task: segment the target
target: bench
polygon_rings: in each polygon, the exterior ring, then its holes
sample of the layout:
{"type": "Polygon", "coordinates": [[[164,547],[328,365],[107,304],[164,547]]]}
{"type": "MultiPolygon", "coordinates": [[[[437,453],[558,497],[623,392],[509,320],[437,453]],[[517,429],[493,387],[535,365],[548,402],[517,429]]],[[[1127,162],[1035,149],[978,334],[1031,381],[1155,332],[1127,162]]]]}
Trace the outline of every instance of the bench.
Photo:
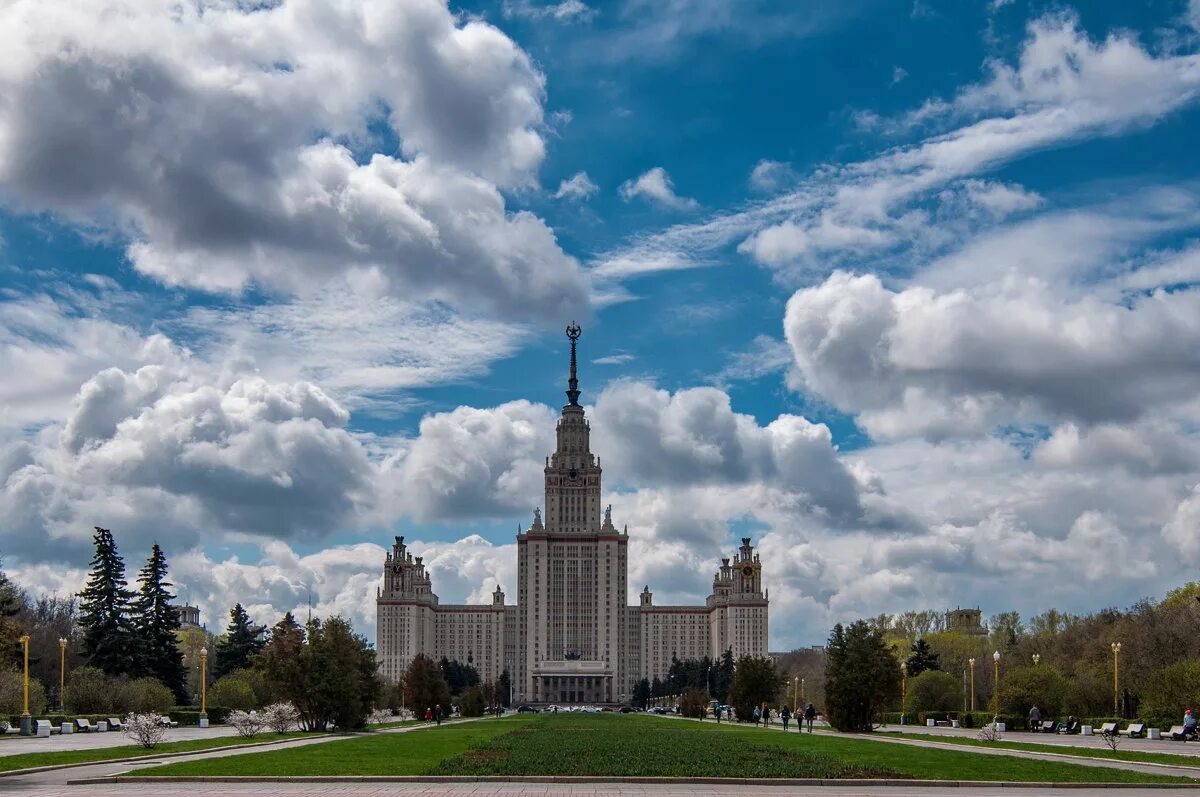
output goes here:
{"type": "Polygon", "coordinates": [[[77,719],[74,721],[76,730],[80,732],[96,732],[97,730],[96,726],[86,719],[77,719]]]}
{"type": "Polygon", "coordinates": [[[1130,738],[1141,738],[1146,736],[1146,725],[1143,723],[1133,723],[1128,725],[1125,729],[1118,731],[1118,735],[1124,735],[1130,738]]]}
{"type": "Polygon", "coordinates": [[[1105,736],[1113,735],[1118,733],[1118,723],[1113,722],[1103,723],[1098,732],[1100,735],[1105,736]]]}
{"type": "Polygon", "coordinates": [[[51,734],[51,723],[47,720],[35,720],[34,736],[39,737],[48,738],[51,734]]]}
{"type": "Polygon", "coordinates": [[[1044,720],[1040,722],[1037,730],[1044,733],[1054,733],[1056,729],[1056,723],[1052,720],[1044,720]]]}
{"type": "Polygon", "coordinates": [[[95,728],[97,732],[107,732],[109,729],[108,723],[104,720],[100,720],[95,723],[95,728]]]}
{"type": "Polygon", "coordinates": [[[107,720],[108,729],[114,731],[122,731],[124,728],[122,721],[116,718],[109,717],[107,720]]]}
{"type": "Polygon", "coordinates": [[[168,716],[164,715],[159,715],[159,725],[163,727],[169,728],[173,728],[178,727],[178,722],[171,720],[168,716]]]}
{"type": "Polygon", "coordinates": [[[74,725],[69,721],[64,720],[61,724],[60,729],[60,735],[66,735],[74,733],[74,725]]]}

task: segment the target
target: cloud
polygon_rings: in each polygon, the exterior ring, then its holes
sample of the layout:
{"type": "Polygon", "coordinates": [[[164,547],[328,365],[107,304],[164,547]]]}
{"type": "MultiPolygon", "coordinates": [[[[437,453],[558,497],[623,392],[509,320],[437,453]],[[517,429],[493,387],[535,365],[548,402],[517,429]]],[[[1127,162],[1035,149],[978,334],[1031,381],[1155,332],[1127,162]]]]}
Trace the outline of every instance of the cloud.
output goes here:
{"type": "Polygon", "coordinates": [[[624,353],[619,353],[597,358],[592,360],[593,364],[606,365],[621,365],[632,361],[636,359],[635,355],[624,353]]]}
{"type": "Polygon", "coordinates": [[[757,162],[750,174],[749,183],[752,189],[766,193],[778,191],[797,181],[799,177],[789,163],[765,159],[757,162]]]}
{"type": "Polygon", "coordinates": [[[599,191],[599,187],[591,180],[585,171],[580,171],[568,179],[563,180],[554,194],[554,199],[586,200],[599,191]]]}
{"type": "MultiPolygon", "coordinates": [[[[732,245],[788,281],[805,281],[817,274],[886,258],[890,270],[902,270],[927,261],[932,254],[959,246],[964,238],[979,231],[977,216],[964,219],[950,212],[936,217],[929,207],[931,197],[971,190],[964,184],[1005,163],[1047,149],[1148,126],[1193,103],[1200,92],[1200,56],[1193,54],[1151,54],[1129,34],[1114,34],[1099,43],[1089,38],[1072,15],[1042,16],[1030,24],[1015,67],[999,60],[988,61],[986,79],[963,88],[952,100],[932,100],[898,120],[877,119],[877,126],[897,136],[923,131],[924,137],[914,143],[897,145],[861,162],[821,166],[779,195],[716,214],[702,221],[630,237],[623,245],[596,258],[597,273],[635,274],[712,265],[732,245]]],[[[1025,210],[1031,198],[976,193],[976,197],[998,210],[1025,210]]]]}
{"type": "Polygon", "coordinates": [[[789,300],[784,326],[804,387],[852,415],[874,436],[984,434],[1000,424],[1129,421],[1191,401],[1198,387],[1195,348],[1200,339],[1200,292],[1155,292],[1119,305],[1091,297],[1071,298],[1059,295],[1036,279],[1016,278],[972,292],[965,289],[943,292],[915,286],[898,292],[886,289],[877,276],[836,273],[819,285],[799,291],[789,300]]]}
{"type": "Polygon", "coordinates": [[[0,71],[0,178],[10,208],[50,212],[81,226],[112,230],[128,240],[127,254],[136,269],[164,283],[237,292],[253,285],[300,293],[346,278],[374,277],[396,296],[439,300],[497,312],[524,312],[531,297],[549,314],[586,305],[587,287],[577,263],[561,251],[548,227],[530,212],[509,212],[497,187],[531,186],[545,153],[543,130],[544,79],[524,52],[499,30],[477,19],[459,20],[440,3],[412,1],[341,5],[324,0],[291,0],[262,8],[211,1],[174,10],[152,3],[76,5],[22,0],[0,11],[0,35],[9,55],[0,71]]]}
{"type": "Polygon", "coordinates": [[[1178,504],[1173,513],[1161,529],[1162,539],[1175,548],[1187,563],[1193,564],[1200,560],[1200,536],[1197,532],[1200,527],[1200,485],[1192,493],[1178,504]]]}
{"type": "Polygon", "coordinates": [[[697,200],[677,195],[670,177],[662,167],[654,167],[636,178],[624,182],[619,189],[619,195],[627,202],[637,197],[642,197],[663,207],[678,211],[695,210],[698,206],[697,200]]]}
{"type": "Polygon", "coordinates": [[[548,19],[561,23],[588,23],[597,15],[597,11],[580,0],[564,0],[539,5],[529,0],[505,0],[502,7],[502,12],[505,18],[522,18],[534,20],[548,19]]]}
{"type": "Polygon", "coordinates": [[[893,69],[890,85],[894,86],[900,83],[908,76],[908,71],[898,66],[894,66],[893,69]]]}

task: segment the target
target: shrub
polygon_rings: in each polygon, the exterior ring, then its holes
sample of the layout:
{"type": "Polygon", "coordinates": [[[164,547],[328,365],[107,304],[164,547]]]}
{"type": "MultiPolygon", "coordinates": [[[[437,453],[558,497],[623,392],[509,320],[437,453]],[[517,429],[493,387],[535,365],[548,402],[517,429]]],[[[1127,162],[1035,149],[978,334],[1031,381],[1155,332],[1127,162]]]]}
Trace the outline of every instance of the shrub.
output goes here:
{"type": "Polygon", "coordinates": [[[391,710],[385,709],[376,709],[368,716],[367,725],[381,725],[395,721],[397,717],[391,710]]]}
{"type": "Polygon", "coordinates": [[[1147,715],[1176,718],[1173,723],[1181,723],[1185,708],[1194,708],[1200,705],[1200,660],[1187,660],[1174,663],[1160,670],[1150,677],[1143,694],[1142,713],[1147,715]]]}
{"type": "Polygon", "coordinates": [[[284,702],[282,703],[275,703],[265,707],[260,713],[266,725],[279,733],[284,733],[296,726],[299,720],[299,713],[292,704],[284,702]]]}
{"type": "Polygon", "coordinates": [[[215,703],[238,710],[248,711],[259,707],[259,701],[248,676],[251,671],[243,670],[229,674],[217,680],[207,689],[207,697],[215,703]]]}
{"type": "Polygon", "coordinates": [[[116,696],[113,680],[97,668],[86,666],[73,669],[67,677],[65,692],[65,706],[68,714],[107,714],[113,710],[116,696]]]}
{"type": "MultiPolygon", "coordinates": [[[[0,670],[0,715],[20,715],[23,709],[23,674],[15,670],[0,670]]],[[[46,694],[45,689],[41,682],[31,677],[29,693],[29,706],[31,714],[40,714],[46,710],[46,694]]]]}
{"type": "Polygon", "coordinates": [[[706,716],[710,699],[708,694],[702,690],[690,687],[683,690],[680,706],[680,713],[686,717],[702,719],[706,716]]]}
{"type": "Polygon", "coordinates": [[[903,712],[912,718],[922,712],[932,713],[941,720],[946,712],[955,712],[962,704],[963,695],[960,680],[947,672],[936,670],[926,670],[913,678],[909,679],[903,712]]]}
{"type": "Polygon", "coordinates": [[[131,681],[119,682],[116,687],[115,710],[137,714],[161,714],[166,712],[173,706],[174,696],[170,689],[152,677],[143,677],[131,681]]]}
{"type": "Polygon", "coordinates": [[[1000,712],[1026,718],[1032,706],[1037,705],[1044,720],[1061,715],[1070,684],[1056,668],[1046,665],[1015,668],[1002,675],[998,692],[1000,712]]]}
{"type": "MultiPolygon", "coordinates": [[[[186,707],[172,707],[168,713],[169,718],[177,722],[182,726],[194,726],[198,724],[200,712],[199,707],[193,706],[186,707]]],[[[221,706],[207,705],[207,718],[211,724],[224,724],[231,710],[230,708],[221,706]]]]}
{"type": "Polygon", "coordinates": [[[780,690],[782,679],[770,658],[743,656],[736,664],[733,683],[730,690],[729,699],[735,710],[738,721],[747,722],[752,720],[754,707],[772,702],[780,690]]]}
{"type": "Polygon", "coordinates": [[[152,749],[165,737],[166,728],[160,723],[160,715],[156,713],[129,713],[123,721],[125,735],[132,739],[138,744],[147,749],[152,749]]]}
{"type": "Polygon", "coordinates": [[[258,735],[265,727],[264,718],[253,711],[233,710],[228,714],[227,723],[235,728],[241,736],[249,738],[258,735]]]}
{"type": "Polygon", "coordinates": [[[459,702],[462,717],[479,717],[484,715],[485,703],[483,693],[479,686],[471,686],[464,690],[459,702]]]}

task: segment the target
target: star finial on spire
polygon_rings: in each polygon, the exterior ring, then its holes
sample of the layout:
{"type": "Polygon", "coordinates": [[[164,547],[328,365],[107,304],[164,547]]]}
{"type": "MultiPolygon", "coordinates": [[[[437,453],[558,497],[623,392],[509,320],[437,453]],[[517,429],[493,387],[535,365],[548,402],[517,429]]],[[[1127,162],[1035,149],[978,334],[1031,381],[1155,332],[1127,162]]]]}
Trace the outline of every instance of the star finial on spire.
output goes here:
{"type": "Polygon", "coordinates": [[[569,386],[566,392],[570,406],[578,406],[578,399],[581,391],[578,388],[578,384],[576,362],[576,343],[582,332],[580,327],[576,323],[572,322],[565,330],[567,336],[571,342],[570,370],[569,375],[569,386]]]}

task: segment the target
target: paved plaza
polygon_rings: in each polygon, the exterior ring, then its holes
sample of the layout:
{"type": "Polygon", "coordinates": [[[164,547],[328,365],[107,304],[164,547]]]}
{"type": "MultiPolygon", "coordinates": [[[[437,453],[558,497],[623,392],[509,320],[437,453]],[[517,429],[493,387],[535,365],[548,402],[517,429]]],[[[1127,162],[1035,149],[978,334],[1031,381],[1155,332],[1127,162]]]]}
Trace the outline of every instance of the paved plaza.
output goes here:
{"type": "MultiPolygon", "coordinates": [[[[133,745],[134,741],[122,732],[74,733],[63,735],[55,734],[48,738],[26,737],[9,734],[0,739],[0,757],[4,756],[106,748],[133,745]]],[[[173,742],[234,736],[238,732],[231,726],[220,725],[204,729],[197,727],[181,727],[168,729],[163,742],[173,742]]]]}

